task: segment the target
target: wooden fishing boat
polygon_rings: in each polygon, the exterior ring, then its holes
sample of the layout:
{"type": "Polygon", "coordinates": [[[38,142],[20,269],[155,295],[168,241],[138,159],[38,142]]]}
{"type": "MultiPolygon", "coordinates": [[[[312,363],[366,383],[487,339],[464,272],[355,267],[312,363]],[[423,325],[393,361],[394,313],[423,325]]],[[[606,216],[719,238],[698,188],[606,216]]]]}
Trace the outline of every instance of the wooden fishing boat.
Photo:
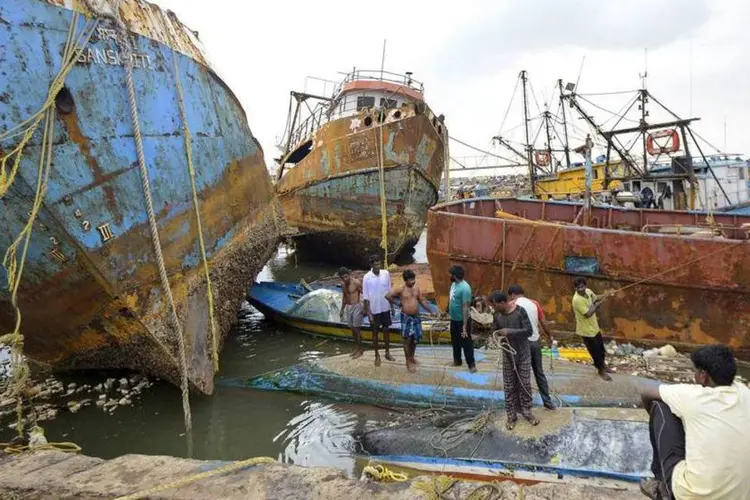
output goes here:
{"type": "Polygon", "coordinates": [[[428,214],[427,253],[438,303],[445,306],[450,285],[446,271],[453,263],[462,265],[475,292],[483,294],[519,282],[528,295],[541,303],[548,317],[561,330],[573,331],[575,326],[571,303],[574,277],[587,277],[589,288],[598,293],[616,292],[602,307],[598,314],[604,334],[627,341],[661,345],[667,343],[688,348],[711,343],[724,343],[734,348],[739,358],[750,358],[750,288],[748,284],[750,216],[745,215],[595,207],[590,210],[590,226],[580,225],[583,205],[532,200],[486,198],[460,201],[434,207],[428,214]]]}
{"type": "Polygon", "coordinates": [[[389,260],[415,245],[423,231],[428,208],[437,202],[439,186],[446,162],[448,134],[442,116],[436,116],[425,102],[422,84],[412,79],[410,73],[399,75],[386,72],[357,70],[346,76],[330,98],[292,92],[296,107],[292,116],[291,109],[284,153],[280,159],[276,189],[289,225],[298,230],[297,246],[322,258],[365,265],[369,255],[381,253],[386,246],[389,260]],[[319,100],[306,118],[299,113],[308,106],[306,100],[319,100]]]}
{"type": "MultiPolygon", "coordinates": [[[[300,284],[272,282],[259,282],[252,287],[248,296],[248,300],[251,304],[268,318],[303,332],[319,336],[335,338],[343,340],[353,340],[352,331],[344,321],[323,321],[301,316],[295,312],[295,307],[299,299],[310,293],[310,289],[300,284]]],[[[447,329],[446,321],[423,321],[424,334],[423,343],[430,343],[430,333],[433,343],[450,343],[450,333],[447,329]]],[[[393,323],[388,332],[390,342],[396,344],[402,343],[401,326],[399,315],[393,315],[393,323]]],[[[372,330],[368,320],[365,316],[361,332],[363,342],[372,343],[372,330]]],[[[340,289],[332,286],[320,287],[313,285],[311,289],[329,289],[340,293],[340,289]]],[[[383,340],[381,335],[380,341],[382,345],[383,340]]]]}
{"type": "MultiPolygon", "coordinates": [[[[311,394],[348,402],[422,408],[481,409],[504,407],[505,399],[500,350],[475,350],[477,373],[470,373],[466,366],[453,367],[452,349],[449,345],[418,347],[416,357],[420,363],[415,374],[407,372],[401,351],[394,351],[395,361],[383,360],[381,367],[373,368],[374,351],[367,351],[360,359],[353,359],[348,355],[333,356],[284,368],[249,379],[222,380],[223,385],[256,389],[311,394]]],[[[591,366],[563,360],[555,360],[545,369],[550,388],[550,393],[558,406],[593,407],[632,407],[639,404],[641,388],[658,383],[654,380],[615,373],[612,382],[605,383],[598,378],[591,366]]],[[[534,388],[534,404],[541,407],[542,401],[534,388]]]]}
{"type": "Polygon", "coordinates": [[[417,426],[408,419],[394,426],[364,432],[358,439],[363,451],[370,454],[370,464],[382,464],[397,472],[406,472],[410,477],[422,474],[440,474],[468,480],[490,481],[509,480],[523,484],[549,483],[588,485],[637,491],[639,479],[649,476],[651,452],[646,412],[641,409],[593,408],[560,408],[557,412],[538,414],[540,425],[533,428],[521,420],[513,431],[506,431],[502,414],[479,415],[475,417],[459,415],[450,424],[443,418],[437,424],[422,420],[417,426]]]}

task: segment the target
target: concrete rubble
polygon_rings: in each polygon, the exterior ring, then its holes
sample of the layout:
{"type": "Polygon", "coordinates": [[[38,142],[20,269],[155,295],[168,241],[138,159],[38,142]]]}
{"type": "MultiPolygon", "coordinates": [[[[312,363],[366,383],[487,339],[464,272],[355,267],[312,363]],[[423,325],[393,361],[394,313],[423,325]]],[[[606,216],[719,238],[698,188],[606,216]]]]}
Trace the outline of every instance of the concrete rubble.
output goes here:
{"type": "MultiPolygon", "coordinates": [[[[479,487],[479,498],[541,500],[572,498],[583,500],[635,500],[641,498],[637,490],[619,491],[595,487],[542,484],[522,487],[508,482],[500,483],[448,482],[432,477],[413,478],[404,483],[382,483],[350,479],[340,470],[324,467],[305,467],[275,463],[247,467],[237,471],[202,479],[195,482],[142,497],[152,499],[204,499],[208,498],[235,499],[313,499],[358,498],[393,500],[444,498],[466,498],[479,487]],[[440,489],[441,497],[435,490],[440,489]]],[[[229,462],[203,461],[160,456],[128,455],[109,460],[52,451],[41,451],[37,453],[0,457],[0,499],[38,500],[45,499],[101,499],[130,495],[225,466],[229,462]]]]}

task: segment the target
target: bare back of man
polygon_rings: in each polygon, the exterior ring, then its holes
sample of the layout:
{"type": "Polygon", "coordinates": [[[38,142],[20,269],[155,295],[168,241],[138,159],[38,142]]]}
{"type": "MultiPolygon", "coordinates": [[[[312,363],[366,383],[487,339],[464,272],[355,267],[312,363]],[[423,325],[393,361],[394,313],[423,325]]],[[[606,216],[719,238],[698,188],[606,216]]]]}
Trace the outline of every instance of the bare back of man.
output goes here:
{"type": "Polygon", "coordinates": [[[342,320],[346,321],[352,332],[355,343],[355,349],[351,354],[351,358],[360,358],[363,354],[363,349],[361,339],[361,328],[364,316],[363,306],[361,302],[362,290],[362,281],[352,277],[350,271],[344,267],[339,270],[339,275],[342,281],[342,304],[340,314],[342,320]]]}

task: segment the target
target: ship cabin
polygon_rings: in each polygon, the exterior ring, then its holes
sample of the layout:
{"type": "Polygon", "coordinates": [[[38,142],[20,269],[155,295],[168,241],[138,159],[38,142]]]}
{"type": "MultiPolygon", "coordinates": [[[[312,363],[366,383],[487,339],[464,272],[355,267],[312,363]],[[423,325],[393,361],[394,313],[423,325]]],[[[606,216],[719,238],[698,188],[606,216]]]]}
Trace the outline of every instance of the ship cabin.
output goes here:
{"type": "MultiPolygon", "coordinates": [[[[648,178],[632,179],[624,179],[622,162],[618,161],[609,163],[609,185],[605,188],[604,184],[606,163],[604,156],[598,157],[592,167],[592,195],[605,201],[609,201],[613,190],[628,193],[636,193],[639,197],[653,199],[658,208],[669,210],[699,209],[708,210],[720,209],[750,202],[750,161],[743,154],[719,154],[706,156],[706,160],[700,157],[688,158],[684,157],[674,158],[667,162],[655,163],[651,165],[648,178]],[[692,200],[689,195],[691,188],[689,181],[681,174],[684,168],[679,165],[687,160],[692,160],[690,164],[697,183],[697,190],[692,200]]],[[[585,167],[581,164],[574,164],[568,169],[562,170],[551,176],[540,177],[537,181],[535,193],[541,200],[577,200],[582,198],[585,187],[585,167]]]]}
{"type": "MultiPolygon", "coordinates": [[[[362,124],[366,129],[383,121],[397,121],[405,115],[404,108],[409,107],[423,113],[426,108],[423,83],[413,79],[411,71],[401,74],[377,70],[353,70],[337,86],[331,98],[323,98],[298,94],[296,99],[312,97],[321,100],[305,118],[292,124],[292,130],[288,138],[289,152],[281,159],[284,164],[295,164],[301,162],[313,148],[313,134],[324,125],[332,121],[351,117],[366,111],[362,124]]],[[[433,117],[433,123],[439,134],[443,134],[443,124],[437,117],[433,117]]]]}

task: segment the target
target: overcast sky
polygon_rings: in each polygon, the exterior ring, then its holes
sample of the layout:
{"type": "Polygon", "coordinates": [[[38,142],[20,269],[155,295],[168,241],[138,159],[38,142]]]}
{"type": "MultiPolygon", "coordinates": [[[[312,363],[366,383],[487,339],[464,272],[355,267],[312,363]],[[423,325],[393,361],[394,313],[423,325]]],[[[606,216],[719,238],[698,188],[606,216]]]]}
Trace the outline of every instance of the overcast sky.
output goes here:
{"type": "MultiPolygon", "coordinates": [[[[513,140],[522,141],[522,119],[519,92],[504,124],[503,120],[520,71],[527,69],[534,93],[530,98],[531,115],[536,117],[548,101],[551,112],[558,113],[557,102],[552,99],[555,80],[576,81],[582,66],[578,90],[582,94],[637,89],[645,66],[644,51],[647,47],[648,89],[680,116],[699,116],[694,129],[721,150],[725,143],[728,152],[750,152],[750,130],[746,116],[750,110],[750,29],[750,2],[739,0],[486,0],[440,1],[382,0],[374,4],[340,0],[248,2],[237,0],[156,0],[163,7],[173,10],[184,23],[198,32],[215,67],[241,100],[255,136],[261,141],[268,165],[279,153],[275,145],[285,126],[290,90],[322,91],[318,83],[305,77],[336,78],[353,67],[379,70],[383,41],[387,39],[385,70],[396,72],[413,71],[415,79],[424,81],[426,100],[436,113],[444,113],[451,135],[484,149],[491,148],[491,137],[501,133],[513,140]]],[[[591,102],[606,109],[618,110],[630,96],[589,96],[591,102]]],[[[451,157],[462,158],[480,154],[451,142],[451,157]]],[[[586,102],[581,103],[600,122],[610,117],[586,102]]],[[[586,127],[577,116],[573,122],[581,139],[586,127]]],[[[540,126],[532,122],[532,136],[540,126]]],[[[506,156],[508,150],[490,149],[506,156]]],[[[498,161],[487,157],[485,165],[498,161]]]]}

